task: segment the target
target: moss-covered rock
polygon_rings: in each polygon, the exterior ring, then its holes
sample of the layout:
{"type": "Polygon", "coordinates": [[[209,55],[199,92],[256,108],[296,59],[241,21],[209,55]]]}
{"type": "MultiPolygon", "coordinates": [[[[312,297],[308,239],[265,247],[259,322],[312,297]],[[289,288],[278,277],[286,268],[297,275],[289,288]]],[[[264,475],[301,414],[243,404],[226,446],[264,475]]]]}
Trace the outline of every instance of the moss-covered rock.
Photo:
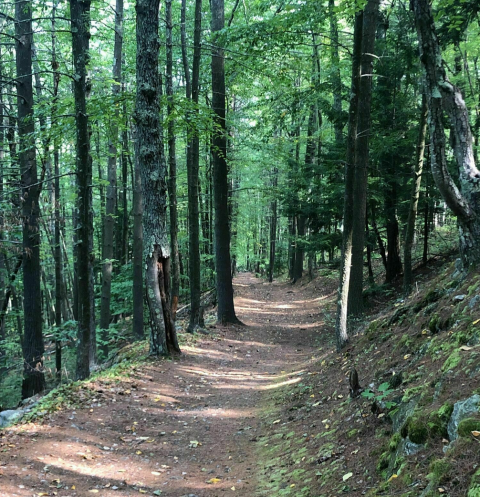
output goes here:
{"type": "Polygon", "coordinates": [[[470,437],[472,431],[480,431],[480,418],[471,417],[464,419],[459,423],[458,428],[458,433],[460,437],[470,437]]]}

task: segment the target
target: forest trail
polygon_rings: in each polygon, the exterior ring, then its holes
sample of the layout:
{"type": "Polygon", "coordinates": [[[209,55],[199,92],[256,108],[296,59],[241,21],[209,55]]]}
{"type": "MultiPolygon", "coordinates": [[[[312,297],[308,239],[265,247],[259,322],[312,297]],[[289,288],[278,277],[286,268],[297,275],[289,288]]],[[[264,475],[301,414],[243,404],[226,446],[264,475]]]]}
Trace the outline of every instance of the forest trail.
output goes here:
{"type": "Polygon", "coordinates": [[[0,439],[0,487],[2,496],[72,496],[156,495],[178,497],[187,496],[260,495],[258,477],[262,468],[258,458],[257,441],[266,426],[265,413],[272,409],[274,389],[299,380],[290,374],[299,371],[310,359],[321,336],[321,301],[331,297],[333,288],[321,290],[310,284],[304,286],[279,283],[269,284],[245,272],[235,279],[235,302],[238,316],[245,323],[244,327],[215,327],[212,334],[201,339],[193,346],[183,347],[183,357],[174,361],[149,361],[138,366],[119,382],[103,377],[90,385],[93,391],[80,390],[79,397],[85,396],[81,409],[63,411],[47,417],[43,424],[21,425],[6,431],[0,439]]]}

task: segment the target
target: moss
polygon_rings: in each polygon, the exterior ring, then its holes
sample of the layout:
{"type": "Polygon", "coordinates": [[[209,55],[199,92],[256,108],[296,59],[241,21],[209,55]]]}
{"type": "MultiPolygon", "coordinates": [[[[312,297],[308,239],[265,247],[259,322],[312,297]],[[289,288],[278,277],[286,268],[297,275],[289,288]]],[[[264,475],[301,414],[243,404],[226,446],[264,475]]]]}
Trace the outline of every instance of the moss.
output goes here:
{"type": "Polygon", "coordinates": [[[480,497],[480,470],[479,468],[473,476],[471,480],[468,492],[467,497],[480,497]]]}
{"type": "Polygon", "coordinates": [[[411,442],[418,444],[423,444],[427,441],[428,437],[428,427],[422,418],[411,418],[408,428],[408,436],[411,442]]]}
{"type": "Polygon", "coordinates": [[[421,385],[419,386],[406,389],[404,394],[402,398],[402,403],[404,403],[409,402],[412,398],[421,393],[425,386],[421,385]]]}
{"type": "Polygon", "coordinates": [[[365,332],[366,337],[370,340],[372,340],[376,337],[376,333],[380,327],[381,323],[382,322],[379,319],[372,321],[366,329],[365,332]]]}
{"type": "Polygon", "coordinates": [[[454,350],[449,356],[442,367],[442,371],[445,372],[455,369],[461,361],[461,357],[460,352],[459,350],[454,350]]]}
{"type": "Polygon", "coordinates": [[[381,472],[389,467],[390,460],[390,456],[389,452],[384,452],[380,457],[376,468],[379,473],[381,473],[381,472]]]}
{"type": "Polygon", "coordinates": [[[461,421],[458,426],[458,432],[459,436],[464,437],[470,437],[472,431],[480,431],[480,419],[471,417],[472,418],[467,418],[461,421]]]}
{"type": "Polygon", "coordinates": [[[447,436],[447,422],[440,417],[437,412],[435,412],[428,415],[422,414],[418,414],[410,416],[401,428],[400,433],[403,438],[408,437],[411,442],[418,444],[425,444],[427,440],[447,436]]]}
{"type": "Polygon", "coordinates": [[[401,440],[401,436],[400,433],[395,433],[392,437],[389,444],[389,450],[392,452],[394,452],[397,448],[401,440]]]}
{"type": "Polygon", "coordinates": [[[430,479],[435,481],[435,484],[439,484],[446,481],[449,477],[449,473],[451,472],[452,468],[452,464],[450,460],[446,458],[441,458],[443,459],[438,459],[433,461],[430,465],[430,470],[431,472],[430,479]]]}
{"type": "Polygon", "coordinates": [[[436,333],[440,331],[441,329],[441,319],[439,315],[438,314],[434,314],[430,320],[428,324],[428,328],[431,333],[436,333]]]}
{"type": "Polygon", "coordinates": [[[352,438],[356,436],[359,432],[359,430],[357,429],[352,429],[347,432],[347,438],[351,439],[352,438]]]}

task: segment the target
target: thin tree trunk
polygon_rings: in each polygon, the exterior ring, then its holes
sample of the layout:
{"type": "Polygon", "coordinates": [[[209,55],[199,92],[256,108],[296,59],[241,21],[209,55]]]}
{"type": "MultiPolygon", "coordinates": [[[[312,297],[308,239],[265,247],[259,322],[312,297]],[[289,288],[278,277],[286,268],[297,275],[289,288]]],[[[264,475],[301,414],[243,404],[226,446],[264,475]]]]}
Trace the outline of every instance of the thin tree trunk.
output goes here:
{"type": "MultiPolygon", "coordinates": [[[[187,117],[188,127],[187,161],[188,189],[188,213],[189,257],[190,307],[190,318],[187,332],[193,333],[200,323],[201,313],[200,299],[201,295],[200,248],[199,197],[198,189],[199,177],[199,136],[197,123],[198,119],[199,85],[201,54],[201,18],[202,0],[196,0],[195,7],[194,50],[192,72],[192,82],[191,86],[193,109],[187,117]]],[[[182,50],[186,50],[186,46],[182,46],[182,50]]],[[[186,74],[189,67],[185,67],[186,74]]]]}
{"type": "MultiPolygon", "coordinates": [[[[171,264],[172,268],[172,296],[171,300],[172,308],[172,317],[175,322],[177,312],[180,288],[179,250],[178,245],[178,229],[177,182],[176,143],[175,131],[174,108],[173,75],[173,39],[172,0],[166,0],[166,84],[167,104],[168,126],[167,130],[168,136],[168,151],[169,173],[168,189],[169,193],[170,233],[170,239],[172,250],[171,264]]],[[[186,49],[182,44],[182,53],[186,49]]]]}
{"type": "Polygon", "coordinates": [[[95,345],[93,338],[95,334],[93,287],[93,221],[92,198],[92,159],[90,153],[90,136],[86,100],[88,92],[87,69],[89,58],[90,16],[90,0],[70,0],[72,35],[72,50],[76,77],[73,81],[75,104],[76,132],[77,136],[76,155],[78,199],[77,205],[78,213],[77,241],[78,321],[77,366],[76,375],[78,379],[88,378],[90,374],[90,365],[95,345]]]}
{"type": "Polygon", "coordinates": [[[226,95],[225,84],[224,51],[217,43],[216,33],[224,29],[224,0],[211,0],[210,4],[212,16],[211,29],[214,39],[213,43],[211,68],[212,72],[212,106],[216,128],[213,136],[212,145],[214,186],[215,230],[216,285],[218,302],[217,316],[219,323],[240,323],[235,313],[231,272],[230,237],[228,214],[228,173],[226,151],[226,130],[225,113],[226,95]]]}
{"type": "Polygon", "coordinates": [[[354,209],[353,214],[352,262],[348,301],[348,313],[350,317],[359,316],[363,311],[363,261],[365,230],[365,222],[369,152],[369,140],[371,121],[370,114],[372,91],[373,59],[374,59],[376,23],[379,6],[379,0],[368,0],[364,12],[363,22],[361,72],[359,87],[358,110],[357,137],[355,152],[355,168],[353,198],[354,209]]]}
{"type": "MultiPolygon", "coordinates": [[[[104,359],[108,357],[109,349],[108,345],[109,335],[108,331],[111,318],[110,306],[111,302],[111,284],[113,268],[114,250],[114,235],[117,194],[117,154],[119,110],[119,105],[116,101],[120,93],[122,72],[123,26],[123,0],[116,0],[115,21],[115,37],[114,50],[112,95],[115,107],[109,140],[108,171],[108,181],[106,201],[106,209],[104,221],[103,240],[102,290],[100,324],[101,342],[100,348],[104,359]]],[[[121,239],[120,232],[117,237],[121,239]]]]}
{"type": "Polygon", "coordinates": [[[427,128],[427,117],[428,111],[426,95],[423,92],[419,124],[419,133],[416,151],[416,159],[412,169],[413,179],[412,191],[410,201],[408,218],[405,235],[404,250],[404,266],[403,289],[405,295],[410,294],[413,285],[412,262],[412,249],[415,232],[415,228],[418,209],[418,205],[423,168],[425,147],[427,128]]]}
{"type": "Polygon", "coordinates": [[[142,218],[143,214],[142,201],[142,193],[141,174],[140,165],[135,157],[133,195],[133,215],[134,219],[133,236],[133,332],[137,340],[142,340],[144,337],[144,299],[143,250],[143,233],[142,218]]]}
{"type": "MultiPolygon", "coordinates": [[[[277,230],[277,200],[278,199],[274,198],[271,203],[270,238],[269,268],[269,283],[273,282],[274,271],[275,267],[276,242],[277,230]]],[[[278,168],[274,166],[273,173],[273,179],[272,184],[273,190],[273,194],[276,195],[276,191],[278,180],[278,168]]]]}
{"type": "Polygon", "coordinates": [[[45,386],[43,367],[44,344],[42,330],[42,317],[40,255],[39,202],[40,188],[37,184],[36,146],[33,140],[34,126],[32,74],[32,2],[21,0],[15,4],[15,19],[17,88],[18,122],[19,150],[18,155],[21,170],[22,196],[23,251],[25,255],[23,263],[24,303],[24,328],[25,338],[23,344],[24,367],[22,387],[22,399],[27,398],[43,390],[45,386]]]}
{"type": "Polygon", "coordinates": [[[329,4],[330,40],[330,56],[332,69],[331,70],[331,77],[333,96],[333,105],[332,109],[334,113],[334,118],[333,122],[335,138],[335,142],[337,146],[341,145],[343,139],[342,132],[343,127],[342,120],[342,101],[341,97],[342,89],[342,85],[340,72],[339,53],[338,46],[339,42],[338,35],[337,20],[335,14],[335,0],[329,0],[329,4]]]}
{"type": "Polygon", "coordinates": [[[144,262],[146,270],[146,298],[149,310],[150,322],[150,353],[156,355],[165,355],[169,353],[180,353],[174,323],[172,319],[169,302],[170,262],[170,251],[166,223],[167,194],[166,177],[166,167],[163,149],[163,133],[161,128],[159,103],[160,89],[158,66],[159,45],[158,30],[159,0],[138,0],[136,4],[136,28],[137,56],[136,63],[137,85],[135,118],[136,122],[136,155],[142,175],[144,253],[144,262]]]}
{"type": "Polygon", "coordinates": [[[342,251],[339,285],[337,303],[336,324],[335,328],[337,351],[341,350],[348,341],[347,319],[348,313],[348,300],[350,281],[352,254],[353,232],[353,208],[355,153],[357,130],[358,100],[360,79],[361,48],[363,24],[363,11],[358,11],[355,16],[354,35],[354,47],[352,65],[351,90],[347,142],[347,152],[345,166],[345,189],[343,218],[342,251]]]}

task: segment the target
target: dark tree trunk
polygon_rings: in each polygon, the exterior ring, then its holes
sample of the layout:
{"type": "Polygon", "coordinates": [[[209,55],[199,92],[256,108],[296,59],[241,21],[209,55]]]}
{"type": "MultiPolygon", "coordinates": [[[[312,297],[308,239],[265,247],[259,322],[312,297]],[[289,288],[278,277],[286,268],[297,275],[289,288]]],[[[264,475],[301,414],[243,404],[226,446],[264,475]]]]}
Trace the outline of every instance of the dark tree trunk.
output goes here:
{"type": "MultiPolygon", "coordinates": [[[[108,181],[106,197],[106,210],[104,219],[103,240],[102,289],[100,324],[101,335],[101,351],[105,360],[108,356],[109,349],[108,345],[109,335],[108,331],[111,318],[110,306],[111,302],[111,285],[114,255],[114,232],[116,220],[117,188],[117,147],[119,132],[118,126],[119,116],[119,108],[118,97],[120,93],[122,66],[123,28],[123,0],[116,0],[115,21],[115,35],[113,65],[113,78],[112,93],[115,109],[110,134],[108,148],[108,181]]],[[[121,241],[121,231],[117,235],[121,241]]]]}
{"type": "Polygon", "coordinates": [[[399,228],[397,216],[397,187],[395,175],[396,173],[396,166],[395,159],[389,158],[394,162],[386,164],[386,177],[387,183],[385,191],[387,192],[384,201],[386,219],[387,245],[386,276],[385,279],[386,283],[391,283],[402,273],[402,265],[400,257],[400,251],[399,228]]]}
{"type": "Polygon", "coordinates": [[[84,379],[90,376],[90,365],[95,345],[93,338],[95,334],[94,299],[93,290],[93,221],[92,198],[92,159],[90,153],[90,134],[86,101],[90,83],[87,79],[87,65],[89,61],[90,17],[90,0],[70,0],[72,32],[72,50],[76,77],[73,84],[74,88],[76,128],[76,159],[78,196],[77,207],[77,223],[76,231],[78,239],[76,247],[77,256],[78,330],[77,359],[77,368],[76,375],[78,379],[84,379]]]}
{"type": "Polygon", "coordinates": [[[379,6],[379,0],[368,0],[364,11],[362,41],[361,75],[359,86],[357,136],[355,152],[355,169],[353,199],[354,210],[353,215],[353,227],[352,262],[348,302],[348,313],[350,317],[358,317],[363,311],[363,265],[365,222],[369,152],[369,138],[371,122],[370,115],[372,88],[372,80],[375,45],[376,23],[379,6]]]}
{"type": "Polygon", "coordinates": [[[137,340],[142,340],[144,337],[144,286],[143,261],[143,233],[142,218],[143,214],[142,203],[142,195],[141,172],[137,158],[135,156],[133,195],[133,218],[134,216],[133,236],[133,329],[134,335],[137,340]]]}
{"type": "Polygon", "coordinates": [[[425,266],[428,261],[428,253],[429,231],[430,209],[430,202],[431,204],[430,195],[430,186],[429,177],[427,174],[426,180],[426,184],[424,200],[424,211],[423,234],[423,242],[422,265],[425,266]]]}
{"type": "Polygon", "coordinates": [[[427,116],[428,112],[426,95],[422,93],[422,102],[419,125],[419,134],[417,144],[415,162],[412,169],[413,179],[412,189],[409,207],[408,219],[405,233],[404,252],[404,267],[403,288],[405,296],[410,294],[413,284],[412,261],[412,249],[414,238],[416,221],[418,209],[418,205],[423,168],[424,157],[427,126],[427,116]]]}
{"type": "Polygon", "coordinates": [[[33,138],[34,128],[32,74],[32,5],[30,1],[20,0],[15,3],[15,18],[17,89],[18,123],[19,150],[18,155],[21,173],[22,197],[23,250],[24,328],[23,354],[24,362],[22,389],[22,399],[27,398],[45,389],[43,365],[44,344],[42,330],[41,275],[40,258],[39,202],[40,188],[37,184],[36,146],[33,138]]]}
{"type": "Polygon", "coordinates": [[[172,290],[171,292],[172,318],[175,322],[178,305],[180,286],[179,256],[178,239],[178,219],[177,196],[176,190],[177,186],[176,140],[175,133],[173,78],[173,39],[172,0],[166,0],[166,84],[168,127],[167,131],[168,135],[168,152],[169,174],[168,188],[169,196],[170,232],[170,239],[172,251],[171,263],[172,273],[172,290]]]}
{"type": "MultiPolygon", "coordinates": [[[[270,284],[273,281],[274,272],[275,266],[276,245],[277,227],[277,200],[278,199],[274,198],[271,203],[270,235],[269,258],[269,271],[268,275],[270,284]]],[[[273,172],[273,179],[272,184],[273,190],[273,194],[276,195],[276,191],[278,179],[278,171],[277,167],[274,167],[273,172]]]]}
{"type": "Polygon", "coordinates": [[[294,276],[295,260],[295,248],[296,242],[295,244],[296,232],[296,216],[291,216],[289,223],[289,234],[288,257],[288,261],[289,279],[293,281],[294,276]]]}
{"type": "Polygon", "coordinates": [[[234,310],[233,289],[231,274],[230,237],[228,214],[228,173],[226,153],[226,142],[225,101],[226,97],[225,84],[224,53],[223,49],[217,45],[215,34],[224,28],[224,0],[211,0],[211,11],[212,15],[211,30],[214,36],[211,67],[212,73],[212,106],[216,128],[213,136],[212,145],[214,186],[215,230],[216,285],[218,302],[217,315],[219,323],[239,323],[234,310]]]}
{"type": "Polygon", "coordinates": [[[297,232],[295,248],[295,261],[293,279],[293,284],[297,281],[302,278],[303,274],[304,256],[304,241],[303,237],[305,236],[305,217],[302,215],[296,215],[296,222],[297,232]]]}
{"type": "MultiPolygon", "coordinates": [[[[189,257],[190,305],[190,318],[187,332],[193,333],[200,324],[201,310],[200,300],[201,294],[200,249],[199,189],[199,149],[200,143],[197,123],[199,115],[198,107],[199,97],[199,85],[201,54],[201,34],[202,0],[196,0],[195,7],[194,48],[192,71],[191,98],[194,108],[187,117],[188,125],[187,163],[188,187],[188,213],[189,257]]],[[[185,66],[185,74],[190,70],[185,66]]],[[[186,46],[182,46],[182,50],[186,51],[186,46]]]]}
{"type": "Polygon", "coordinates": [[[336,326],[336,343],[338,351],[342,349],[348,341],[347,317],[352,255],[353,231],[353,199],[355,156],[355,149],[357,133],[358,99],[360,79],[361,48],[363,24],[363,11],[358,11],[355,16],[354,37],[354,47],[352,65],[351,90],[347,142],[347,153],[345,165],[345,189],[343,219],[342,252],[340,275],[337,303],[336,326]]]}
{"type": "Polygon", "coordinates": [[[469,123],[468,111],[460,90],[448,80],[440,49],[429,0],[411,0],[415,14],[420,50],[420,58],[425,70],[426,80],[426,92],[429,111],[429,123],[431,154],[431,169],[436,184],[443,198],[458,220],[461,258],[465,268],[476,265],[480,260],[480,194],[480,174],[474,160],[472,135],[469,123]],[[444,110],[448,115],[451,123],[454,153],[459,170],[461,193],[451,177],[447,167],[446,146],[443,117],[444,110]]]}
{"type": "Polygon", "coordinates": [[[156,355],[176,354],[180,353],[169,301],[170,263],[170,250],[166,222],[167,197],[166,168],[163,146],[163,134],[160,121],[160,110],[159,106],[160,86],[158,67],[159,46],[158,29],[159,0],[138,0],[136,4],[136,30],[137,52],[136,66],[137,84],[135,117],[136,123],[136,154],[142,177],[144,252],[144,262],[146,270],[146,298],[149,310],[150,324],[150,353],[156,355]]]}

